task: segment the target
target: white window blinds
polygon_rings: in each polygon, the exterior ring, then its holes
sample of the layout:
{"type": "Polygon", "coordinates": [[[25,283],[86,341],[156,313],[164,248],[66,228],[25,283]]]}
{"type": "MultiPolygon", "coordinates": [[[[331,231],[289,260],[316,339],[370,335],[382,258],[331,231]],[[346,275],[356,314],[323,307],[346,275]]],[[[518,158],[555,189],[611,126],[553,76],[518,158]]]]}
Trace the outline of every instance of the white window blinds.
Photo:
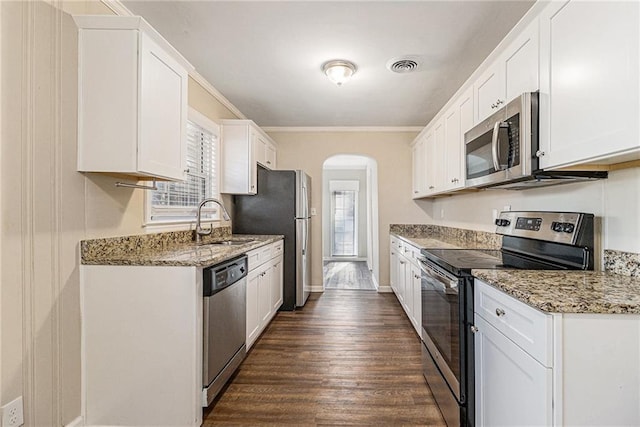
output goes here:
{"type": "MultiPolygon", "coordinates": [[[[187,180],[183,182],[165,182],[157,183],[158,190],[151,192],[151,214],[149,220],[154,221],[168,221],[191,220],[195,218],[198,205],[204,198],[213,197],[219,197],[218,178],[218,170],[219,138],[217,128],[211,128],[203,126],[195,121],[190,119],[187,124],[187,180]]],[[[203,211],[203,219],[218,219],[217,210],[214,206],[207,206],[203,211]]]]}

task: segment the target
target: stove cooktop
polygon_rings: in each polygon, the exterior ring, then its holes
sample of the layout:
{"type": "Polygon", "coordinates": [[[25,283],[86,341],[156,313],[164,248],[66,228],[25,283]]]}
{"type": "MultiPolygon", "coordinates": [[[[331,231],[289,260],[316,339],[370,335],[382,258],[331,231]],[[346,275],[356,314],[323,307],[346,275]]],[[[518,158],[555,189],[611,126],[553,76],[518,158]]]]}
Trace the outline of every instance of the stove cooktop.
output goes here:
{"type": "Polygon", "coordinates": [[[538,259],[534,259],[499,250],[451,249],[423,249],[421,253],[428,260],[444,269],[457,276],[465,275],[469,275],[472,269],[520,269],[543,270],[551,270],[566,269],[566,267],[538,259]]]}
{"type": "Polygon", "coordinates": [[[464,249],[427,249],[422,251],[422,255],[434,263],[451,272],[458,275],[462,273],[470,273],[470,269],[484,269],[507,268],[503,263],[502,252],[498,250],[464,249]]]}

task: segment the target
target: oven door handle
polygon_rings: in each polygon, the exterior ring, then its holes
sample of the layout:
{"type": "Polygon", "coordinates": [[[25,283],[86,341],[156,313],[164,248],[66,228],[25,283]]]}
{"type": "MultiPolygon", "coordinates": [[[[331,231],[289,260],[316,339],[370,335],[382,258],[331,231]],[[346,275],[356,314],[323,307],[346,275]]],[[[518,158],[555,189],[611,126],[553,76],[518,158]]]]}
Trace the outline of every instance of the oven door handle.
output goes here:
{"type": "Polygon", "coordinates": [[[449,277],[435,268],[431,266],[423,259],[419,259],[420,268],[422,273],[434,279],[434,280],[443,287],[439,291],[445,294],[451,295],[452,294],[458,294],[458,280],[449,277]]]}

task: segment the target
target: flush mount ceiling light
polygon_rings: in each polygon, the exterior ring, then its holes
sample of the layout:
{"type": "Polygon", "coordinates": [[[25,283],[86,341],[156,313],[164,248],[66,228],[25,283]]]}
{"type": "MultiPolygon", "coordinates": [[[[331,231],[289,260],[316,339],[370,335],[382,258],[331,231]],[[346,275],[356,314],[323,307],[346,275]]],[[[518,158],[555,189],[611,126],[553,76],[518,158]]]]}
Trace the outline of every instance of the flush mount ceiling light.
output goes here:
{"type": "Polygon", "coordinates": [[[332,60],[325,63],[322,68],[323,71],[332,82],[339,86],[348,81],[355,73],[357,69],[355,65],[349,61],[341,60],[332,60]]]}

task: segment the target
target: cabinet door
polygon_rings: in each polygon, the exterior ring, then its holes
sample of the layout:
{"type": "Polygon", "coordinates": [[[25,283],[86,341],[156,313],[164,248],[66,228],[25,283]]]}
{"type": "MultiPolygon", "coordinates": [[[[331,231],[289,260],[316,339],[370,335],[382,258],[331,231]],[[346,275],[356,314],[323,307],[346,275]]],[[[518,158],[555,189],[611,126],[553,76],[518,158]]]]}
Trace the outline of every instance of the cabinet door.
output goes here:
{"type": "Polygon", "coordinates": [[[436,168],[435,166],[437,154],[436,143],[434,130],[430,129],[425,135],[424,143],[425,157],[424,163],[425,167],[425,173],[424,177],[425,181],[425,194],[429,194],[435,192],[436,186],[436,168]]]}
{"type": "Polygon", "coordinates": [[[262,136],[256,128],[255,130],[252,126],[250,132],[254,154],[254,160],[261,165],[266,166],[266,159],[267,141],[262,136]]]}
{"type": "Polygon", "coordinates": [[[399,267],[398,256],[395,238],[391,237],[390,240],[390,285],[393,291],[393,292],[397,294],[397,272],[399,267]]]}
{"type": "Polygon", "coordinates": [[[186,132],[187,110],[187,74],[183,67],[162,49],[145,34],[141,32],[140,59],[140,80],[138,168],[141,172],[174,180],[184,180],[186,168],[186,132]]]}
{"type": "Polygon", "coordinates": [[[259,274],[258,270],[253,270],[248,273],[247,280],[246,303],[246,340],[247,348],[249,348],[255,340],[259,334],[260,322],[258,303],[258,288],[259,274]]]}
{"type": "Polygon", "coordinates": [[[425,192],[425,145],[424,140],[421,136],[416,142],[412,148],[413,183],[413,198],[415,198],[423,196],[425,192]]]}
{"type": "Polygon", "coordinates": [[[541,166],[545,168],[569,165],[585,161],[622,155],[640,148],[639,120],[640,112],[639,91],[639,49],[640,37],[639,2],[594,2],[571,1],[567,2],[552,2],[541,13],[541,91],[540,116],[541,166]]]}
{"type": "Polygon", "coordinates": [[[406,313],[411,322],[413,318],[413,292],[412,269],[412,264],[405,258],[404,281],[403,306],[406,313]]]}
{"type": "Polygon", "coordinates": [[[271,260],[271,278],[270,276],[271,284],[271,307],[273,314],[279,309],[283,302],[283,272],[282,255],[271,260]]]}
{"type": "Polygon", "coordinates": [[[505,51],[504,61],[505,79],[505,95],[507,103],[525,92],[533,92],[539,90],[539,81],[538,77],[539,67],[539,26],[538,19],[535,19],[505,51]]]}
{"type": "Polygon", "coordinates": [[[485,73],[478,78],[474,84],[474,96],[476,104],[476,123],[480,122],[505,105],[505,79],[503,61],[497,60],[485,73]]]}
{"type": "Polygon", "coordinates": [[[445,126],[444,149],[443,151],[445,159],[445,178],[443,184],[444,191],[460,188],[463,182],[462,177],[462,142],[460,130],[460,114],[459,107],[456,102],[445,114],[444,119],[445,126]]]}
{"type": "Polygon", "coordinates": [[[475,325],[478,329],[475,335],[475,364],[476,426],[535,426],[552,425],[552,369],[546,368],[476,314],[475,325]]]}
{"type": "Polygon", "coordinates": [[[432,172],[432,181],[427,190],[429,194],[438,193],[444,191],[445,172],[444,167],[445,134],[444,120],[442,117],[434,126],[434,139],[432,148],[430,152],[431,156],[427,159],[429,168],[432,172]]]}
{"type": "Polygon", "coordinates": [[[412,285],[413,306],[412,315],[413,313],[412,321],[415,329],[419,336],[421,334],[420,330],[421,326],[421,271],[419,267],[412,265],[411,269],[412,285]]]}
{"type": "Polygon", "coordinates": [[[270,169],[275,170],[277,167],[277,150],[274,144],[268,142],[266,146],[266,164],[265,166],[270,169]]]}
{"type": "Polygon", "coordinates": [[[269,320],[272,312],[271,295],[271,286],[272,288],[271,278],[272,272],[270,263],[266,262],[260,269],[260,273],[258,276],[258,308],[260,327],[261,331],[265,327],[269,320]]]}
{"type": "Polygon", "coordinates": [[[402,255],[398,255],[398,264],[397,277],[396,275],[397,281],[397,291],[396,295],[401,305],[404,305],[405,291],[406,271],[407,263],[402,255]]]}

